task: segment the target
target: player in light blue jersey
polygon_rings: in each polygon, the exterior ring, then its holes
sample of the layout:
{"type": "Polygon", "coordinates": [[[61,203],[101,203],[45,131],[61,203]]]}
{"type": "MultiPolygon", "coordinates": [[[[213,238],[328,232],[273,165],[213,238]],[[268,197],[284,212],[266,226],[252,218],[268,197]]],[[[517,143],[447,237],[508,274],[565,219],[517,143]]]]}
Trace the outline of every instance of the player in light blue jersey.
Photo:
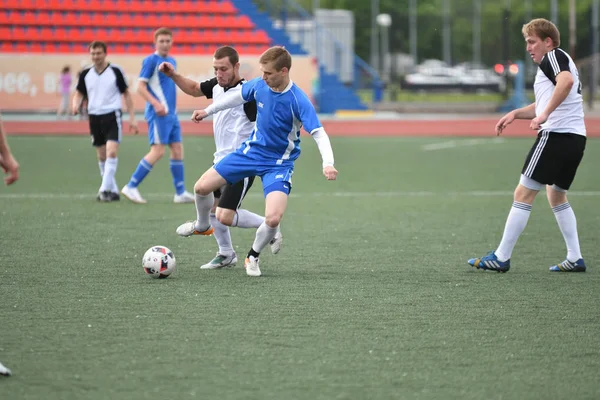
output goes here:
{"type": "Polygon", "coordinates": [[[254,242],[245,261],[246,273],[250,276],[260,276],[259,255],[263,249],[275,236],[286,208],[291,187],[294,162],[300,154],[300,131],[302,127],[311,134],[317,143],[323,162],[323,173],[328,180],[335,180],[338,173],[334,166],[334,159],[330,141],[317,116],[314,108],[306,94],[293,83],[288,75],[291,65],[291,56],[285,48],[277,46],[269,49],[262,54],[260,60],[262,78],[257,78],[243,84],[241,91],[231,91],[223,95],[204,110],[196,110],[191,119],[197,123],[211,114],[255,100],[257,104],[257,116],[255,129],[247,141],[234,152],[229,154],[204,173],[195,185],[197,216],[196,220],[185,223],[176,229],[179,234],[185,233],[201,235],[210,235],[214,231],[210,224],[209,213],[214,200],[212,192],[228,183],[234,183],[246,177],[261,176],[266,203],[265,210],[265,220],[257,230],[254,242]]]}
{"type": "Polygon", "coordinates": [[[173,81],[157,69],[162,62],[168,62],[175,66],[176,62],[168,54],[172,46],[172,31],[166,28],[160,28],[154,34],[154,40],[156,52],[143,60],[138,86],[138,93],[147,101],[145,109],[145,117],[148,123],[148,131],[150,150],[139,163],[129,182],[122,190],[122,194],[134,203],[142,204],[147,202],[139,192],[138,187],[153,167],[163,156],[168,145],[171,153],[170,168],[175,189],[174,203],[194,203],[194,196],[185,190],[182,138],[180,126],[176,112],[176,87],[173,81]]]}

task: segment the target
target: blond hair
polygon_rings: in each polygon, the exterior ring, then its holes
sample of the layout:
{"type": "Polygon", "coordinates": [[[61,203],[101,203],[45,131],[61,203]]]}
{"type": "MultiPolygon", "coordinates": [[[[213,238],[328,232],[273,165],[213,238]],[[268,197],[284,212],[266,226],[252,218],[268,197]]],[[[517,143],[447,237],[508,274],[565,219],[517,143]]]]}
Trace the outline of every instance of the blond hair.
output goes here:
{"type": "Polygon", "coordinates": [[[543,40],[547,38],[551,39],[555,48],[560,46],[560,33],[558,29],[555,24],[548,20],[541,18],[531,20],[531,21],[523,26],[522,30],[523,36],[534,36],[538,37],[543,40]]]}
{"type": "Polygon", "coordinates": [[[266,50],[261,56],[259,62],[261,64],[265,64],[273,62],[273,66],[276,71],[281,71],[284,67],[289,70],[291,69],[292,59],[290,53],[282,46],[275,46],[266,50]]]}

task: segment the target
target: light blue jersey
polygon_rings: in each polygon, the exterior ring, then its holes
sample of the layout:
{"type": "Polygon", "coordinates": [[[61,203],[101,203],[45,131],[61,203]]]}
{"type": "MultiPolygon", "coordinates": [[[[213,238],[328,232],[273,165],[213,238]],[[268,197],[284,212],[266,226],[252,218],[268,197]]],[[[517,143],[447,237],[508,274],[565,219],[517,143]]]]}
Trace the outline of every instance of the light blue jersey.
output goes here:
{"type": "Polygon", "coordinates": [[[242,96],[245,101],[257,100],[257,116],[255,129],[253,133],[243,146],[243,152],[255,159],[262,160],[277,160],[277,164],[281,164],[286,161],[294,161],[300,156],[300,131],[302,127],[311,134],[317,129],[322,127],[312,103],[303,91],[291,81],[283,92],[275,92],[259,77],[242,84],[242,96]]]}
{"type": "MultiPolygon", "coordinates": [[[[162,57],[155,53],[143,59],[142,67],[139,78],[139,80],[146,81],[149,92],[166,108],[169,115],[176,115],[176,86],[172,79],[157,70],[159,66],[162,62],[168,62],[176,67],[176,61],[171,57],[162,57]]],[[[149,103],[146,103],[145,112],[145,118],[149,119],[156,116],[154,109],[149,103]]]]}

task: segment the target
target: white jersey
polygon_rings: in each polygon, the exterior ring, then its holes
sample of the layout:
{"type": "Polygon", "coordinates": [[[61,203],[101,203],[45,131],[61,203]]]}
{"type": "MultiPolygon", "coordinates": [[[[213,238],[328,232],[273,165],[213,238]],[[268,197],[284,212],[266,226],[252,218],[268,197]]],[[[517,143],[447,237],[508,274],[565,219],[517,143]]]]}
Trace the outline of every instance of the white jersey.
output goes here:
{"type": "Polygon", "coordinates": [[[556,76],[562,71],[570,71],[574,82],[571,90],[564,101],[550,114],[547,121],[541,125],[541,130],[562,133],[571,133],[586,136],[586,130],[584,122],[583,103],[583,99],[581,93],[582,88],[577,69],[572,59],[566,52],[559,48],[556,48],[546,54],[540,64],[535,79],[534,88],[536,105],[535,108],[536,115],[540,115],[546,108],[553,94],[556,84],[556,76]]]}
{"type": "MultiPolygon", "coordinates": [[[[213,117],[213,126],[216,149],[213,162],[216,163],[229,154],[235,151],[242,143],[246,141],[254,130],[256,118],[256,102],[252,101],[242,105],[215,113],[213,117]]],[[[216,77],[200,84],[201,91],[207,98],[216,100],[226,92],[233,91],[240,91],[242,85],[245,81],[242,79],[233,86],[228,88],[224,88],[218,85],[216,77]]]]}
{"type": "Polygon", "coordinates": [[[128,88],[123,72],[118,66],[109,63],[103,71],[99,72],[92,66],[85,68],[80,74],[76,90],[80,92],[88,101],[88,113],[91,115],[102,115],[114,112],[122,109],[121,96],[128,88]]]}

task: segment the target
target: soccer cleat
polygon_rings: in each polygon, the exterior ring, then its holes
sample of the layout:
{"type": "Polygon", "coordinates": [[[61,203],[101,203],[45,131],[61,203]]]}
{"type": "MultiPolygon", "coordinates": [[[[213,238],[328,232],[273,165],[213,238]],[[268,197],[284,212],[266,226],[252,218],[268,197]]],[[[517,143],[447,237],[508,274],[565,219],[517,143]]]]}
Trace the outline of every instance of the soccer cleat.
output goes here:
{"type": "Polygon", "coordinates": [[[174,203],[181,204],[190,203],[194,203],[195,201],[195,196],[192,194],[186,191],[179,195],[177,194],[174,195],[174,203]]]}
{"type": "Polygon", "coordinates": [[[121,193],[127,198],[134,203],[139,204],[145,204],[148,202],[143,198],[142,197],[137,188],[132,188],[127,185],[122,188],[121,193]]]}
{"type": "Polygon", "coordinates": [[[570,262],[568,259],[559,264],[550,267],[549,270],[555,272],[586,272],[586,266],[582,257],[580,259],[574,262],[570,262]]]}
{"type": "Polygon", "coordinates": [[[510,259],[503,262],[499,260],[493,251],[484,256],[480,258],[469,259],[468,264],[478,269],[488,270],[500,272],[504,273],[510,270],[510,259]]]}
{"type": "Polygon", "coordinates": [[[209,236],[214,233],[214,228],[210,225],[206,230],[202,231],[198,231],[196,228],[196,221],[194,220],[192,221],[188,221],[181,225],[176,229],[176,233],[180,236],[184,237],[188,237],[194,235],[200,235],[209,236]]]}
{"type": "Polygon", "coordinates": [[[209,263],[205,264],[200,267],[202,269],[218,269],[226,267],[231,267],[235,266],[238,260],[235,252],[230,255],[225,255],[217,253],[215,257],[209,263]]]}
{"type": "Polygon", "coordinates": [[[120,201],[120,196],[118,192],[109,192],[110,201],[120,201]]]}
{"type": "Polygon", "coordinates": [[[10,369],[6,368],[1,362],[0,364],[0,375],[9,376],[11,376],[11,372],[10,369]]]}
{"type": "Polygon", "coordinates": [[[275,236],[269,243],[271,248],[272,254],[278,254],[281,249],[283,239],[282,235],[280,231],[277,231],[276,235],[275,236]]]}
{"type": "Polygon", "coordinates": [[[261,276],[261,272],[259,266],[259,259],[252,256],[249,256],[249,257],[245,259],[245,265],[246,272],[248,276],[257,277],[261,276]]]}

